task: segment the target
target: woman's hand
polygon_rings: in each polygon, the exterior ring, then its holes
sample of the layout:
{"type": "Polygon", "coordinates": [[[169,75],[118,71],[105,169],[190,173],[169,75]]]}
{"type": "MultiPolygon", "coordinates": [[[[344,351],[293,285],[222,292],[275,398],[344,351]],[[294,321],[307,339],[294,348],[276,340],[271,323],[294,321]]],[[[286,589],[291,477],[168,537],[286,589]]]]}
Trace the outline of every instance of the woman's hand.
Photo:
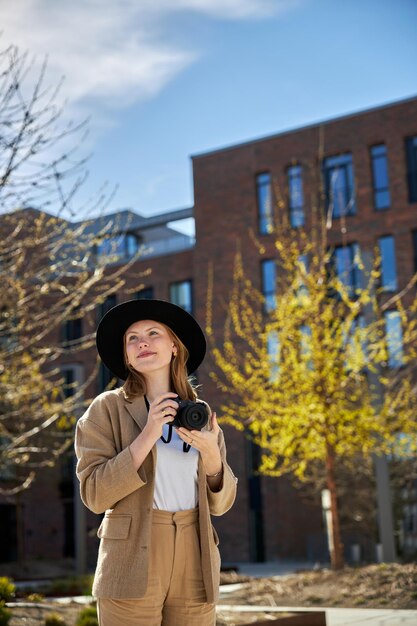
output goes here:
{"type": "Polygon", "coordinates": [[[222,463],[218,441],[218,437],[220,430],[214,411],[211,416],[211,430],[188,430],[183,427],[178,428],[177,432],[180,437],[185,443],[189,444],[200,452],[206,473],[208,476],[216,474],[221,478],[222,467],[222,463]]]}
{"type": "Polygon", "coordinates": [[[149,436],[153,437],[156,442],[162,434],[164,424],[172,422],[177,412],[179,405],[173,398],[178,398],[177,394],[173,392],[168,392],[157,397],[149,406],[148,419],[145,427],[143,431],[149,436]]]}
{"type": "Polygon", "coordinates": [[[168,392],[156,398],[149,406],[148,419],[144,428],[129,446],[134,466],[137,471],[140,468],[151,449],[162,434],[163,424],[173,421],[178,408],[178,403],[172,399],[178,396],[172,392],[168,392]]]}

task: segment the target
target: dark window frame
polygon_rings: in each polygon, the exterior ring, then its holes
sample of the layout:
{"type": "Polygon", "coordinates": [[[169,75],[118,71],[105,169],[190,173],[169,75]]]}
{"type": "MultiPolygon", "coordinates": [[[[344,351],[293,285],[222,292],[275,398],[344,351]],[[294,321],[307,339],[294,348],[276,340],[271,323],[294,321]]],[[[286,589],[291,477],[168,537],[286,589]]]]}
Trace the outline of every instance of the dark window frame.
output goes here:
{"type": "Polygon", "coordinates": [[[386,210],[391,207],[391,196],[389,186],[389,180],[388,157],[387,149],[385,143],[379,143],[370,147],[371,167],[372,175],[373,197],[374,209],[377,211],[386,210]],[[377,163],[382,161],[383,163],[382,170],[377,163]],[[381,173],[385,180],[380,180],[381,173]]]}
{"type": "Polygon", "coordinates": [[[396,256],[395,237],[390,234],[389,234],[378,237],[378,246],[380,258],[380,286],[383,291],[388,292],[395,292],[398,288],[398,274],[397,269],[396,256]],[[388,276],[391,272],[387,265],[388,260],[385,255],[385,260],[384,257],[383,250],[380,244],[384,241],[392,241],[392,251],[393,265],[395,277],[395,284],[390,284],[390,280],[388,276]]]}
{"type": "Polygon", "coordinates": [[[351,152],[341,153],[323,158],[323,172],[325,189],[326,209],[326,214],[328,213],[331,205],[333,206],[332,217],[339,218],[356,215],[357,213],[355,186],[353,156],[351,152]],[[344,209],[340,212],[339,205],[334,203],[334,190],[336,178],[334,176],[336,172],[338,177],[342,172],[345,192],[344,205],[344,209]]]}
{"type": "Polygon", "coordinates": [[[403,332],[401,322],[401,317],[400,313],[396,310],[388,310],[384,312],[385,333],[385,337],[388,355],[387,366],[389,369],[400,368],[404,365],[404,353],[403,332]],[[394,350],[390,350],[390,338],[388,330],[388,319],[394,317],[399,320],[399,325],[397,325],[400,331],[400,335],[401,345],[398,347],[394,346],[394,350]],[[398,358],[398,351],[400,355],[400,358],[398,358]]]}
{"type": "Polygon", "coordinates": [[[100,393],[111,388],[116,388],[118,383],[116,379],[113,385],[109,386],[112,380],[117,378],[104,364],[103,362],[100,362],[97,379],[97,384],[99,393],[100,393]]]}
{"type": "Polygon", "coordinates": [[[291,227],[295,228],[304,226],[305,222],[304,203],[303,174],[303,166],[299,163],[295,163],[288,166],[286,171],[287,177],[287,187],[288,207],[291,227]],[[299,193],[301,202],[294,201],[294,197],[292,191],[292,185],[295,181],[299,181],[299,193]]]}
{"type": "Polygon", "coordinates": [[[269,171],[264,171],[257,173],[255,178],[258,225],[259,235],[267,235],[272,233],[274,228],[273,194],[272,187],[272,178],[269,171]],[[270,205],[269,210],[264,208],[269,200],[270,205]],[[263,194],[266,188],[267,190],[264,198],[263,194]]]}
{"type": "Polygon", "coordinates": [[[262,294],[265,300],[264,305],[264,312],[266,313],[270,312],[276,308],[277,298],[277,260],[273,258],[269,258],[267,259],[262,259],[260,263],[261,279],[261,288],[262,294]],[[272,289],[267,288],[266,273],[266,267],[274,267],[274,288],[272,289]]]}
{"type": "Polygon", "coordinates": [[[140,238],[136,233],[128,231],[124,231],[103,236],[102,240],[96,244],[95,251],[98,264],[102,260],[106,261],[106,264],[112,265],[125,262],[130,260],[138,254],[141,242],[140,238]]]}
{"type": "Polygon", "coordinates": [[[97,310],[98,316],[97,314],[98,320],[99,322],[105,314],[112,308],[117,305],[118,300],[116,292],[112,294],[109,294],[104,301],[104,302],[99,305],[97,310]]]}
{"type": "Polygon", "coordinates": [[[354,292],[361,286],[361,274],[359,266],[355,262],[355,256],[360,253],[360,246],[358,242],[351,242],[347,244],[336,246],[334,248],[332,256],[332,262],[335,274],[347,288],[354,292]],[[350,268],[348,273],[349,279],[348,283],[343,279],[344,274],[338,272],[337,257],[337,251],[348,250],[350,255],[350,268]]]}
{"type": "Polygon", "coordinates": [[[413,135],[405,139],[406,160],[407,168],[408,197],[409,204],[417,202],[417,135],[413,135]]]}
{"type": "Polygon", "coordinates": [[[83,329],[83,316],[77,316],[77,312],[79,308],[78,306],[77,308],[73,310],[71,318],[66,319],[61,326],[61,343],[64,348],[76,345],[79,340],[83,338],[84,334],[83,329]]]}
{"type": "Polygon", "coordinates": [[[136,292],[136,299],[153,299],[154,297],[154,290],[153,286],[147,286],[136,292]]]}
{"type": "Polygon", "coordinates": [[[169,284],[169,301],[185,309],[188,313],[193,314],[194,308],[194,294],[193,283],[192,279],[183,279],[185,280],[174,281],[169,284]],[[178,286],[183,285],[188,284],[190,288],[190,307],[188,308],[177,302],[173,299],[172,294],[172,288],[178,286]]]}

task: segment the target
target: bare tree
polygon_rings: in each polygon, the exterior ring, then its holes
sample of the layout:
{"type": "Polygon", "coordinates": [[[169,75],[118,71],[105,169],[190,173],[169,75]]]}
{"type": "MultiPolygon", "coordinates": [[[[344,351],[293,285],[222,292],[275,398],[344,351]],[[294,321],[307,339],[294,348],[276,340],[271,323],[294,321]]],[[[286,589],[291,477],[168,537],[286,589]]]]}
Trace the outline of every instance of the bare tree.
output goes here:
{"type": "MultiPolygon", "coordinates": [[[[83,360],[93,346],[97,307],[104,304],[110,294],[140,289],[142,277],[131,269],[140,254],[140,249],[125,255],[120,252],[121,243],[129,227],[129,215],[123,214],[75,223],[64,218],[75,215],[76,196],[87,176],[86,159],[77,157],[87,125],[65,124],[58,102],[58,90],[45,87],[46,64],[39,70],[33,83],[34,64],[13,46],[0,53],[0,281],[0,466],[1,492],[15,493],[29,486],[39,467],[52,464],[72,442],[72,423],[82,404],[95,371],[89,372],[83,384],[65,384],[60,364],[83,360]],[[106,255],[97,255],[104,248],[106,255]],[[64,333],[69,328],[77,332],[64,333]]],[[[89,206],[79,207],[82,214],[88,209],[97,213],[103,210],[107,199],[100,190],[89,206]]],[[[89,357],[94,361],[94,351],[89,357]]]]}

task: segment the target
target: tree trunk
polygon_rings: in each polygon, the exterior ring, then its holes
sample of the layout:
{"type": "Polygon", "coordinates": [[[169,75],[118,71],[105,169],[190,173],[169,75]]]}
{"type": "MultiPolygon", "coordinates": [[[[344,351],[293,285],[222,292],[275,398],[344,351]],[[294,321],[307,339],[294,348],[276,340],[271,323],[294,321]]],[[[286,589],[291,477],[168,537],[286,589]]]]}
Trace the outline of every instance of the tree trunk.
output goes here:
{"type": "Polygon", "coordinates": [[[335,459],[334,455],[334,451],[331,445],[327,443],[326,469],[327,485],[330,495],[331,522],[330,537],[329,546],[330,544],[330,555],[332,568],[336,570],[344,568],[344,548],[341,540],[340,531],[339,516],[337,500],[337,490],[335,478],[335,472],[334,463],[335,459]]]}

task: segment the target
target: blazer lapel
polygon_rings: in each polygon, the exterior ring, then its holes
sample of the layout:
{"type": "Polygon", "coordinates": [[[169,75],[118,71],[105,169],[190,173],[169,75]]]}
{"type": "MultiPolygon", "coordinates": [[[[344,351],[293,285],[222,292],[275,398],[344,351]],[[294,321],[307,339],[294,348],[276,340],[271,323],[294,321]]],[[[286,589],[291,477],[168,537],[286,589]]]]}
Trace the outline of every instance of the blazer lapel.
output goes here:
{"type": "Polygon", "coordinates": [[[142,431],[145,426],[147,421],[148,413],[143,396],[135,397],[131,399],[125,396],[125,403],[127,410],[133,419],[138,425],[142,431]]]}
{"type": "MultiPolygon", "coordinates": [[[[148,411],[143,396],[134,397],[133,399],[128,398],[123,388],[122,391],[127,411],[139,427],[142,432],[147,422],[148,416],[148,411]]],[[[156,463],[156,445],[152,446],[151,455],[152,457],[154,468],[156,463]]]]}

